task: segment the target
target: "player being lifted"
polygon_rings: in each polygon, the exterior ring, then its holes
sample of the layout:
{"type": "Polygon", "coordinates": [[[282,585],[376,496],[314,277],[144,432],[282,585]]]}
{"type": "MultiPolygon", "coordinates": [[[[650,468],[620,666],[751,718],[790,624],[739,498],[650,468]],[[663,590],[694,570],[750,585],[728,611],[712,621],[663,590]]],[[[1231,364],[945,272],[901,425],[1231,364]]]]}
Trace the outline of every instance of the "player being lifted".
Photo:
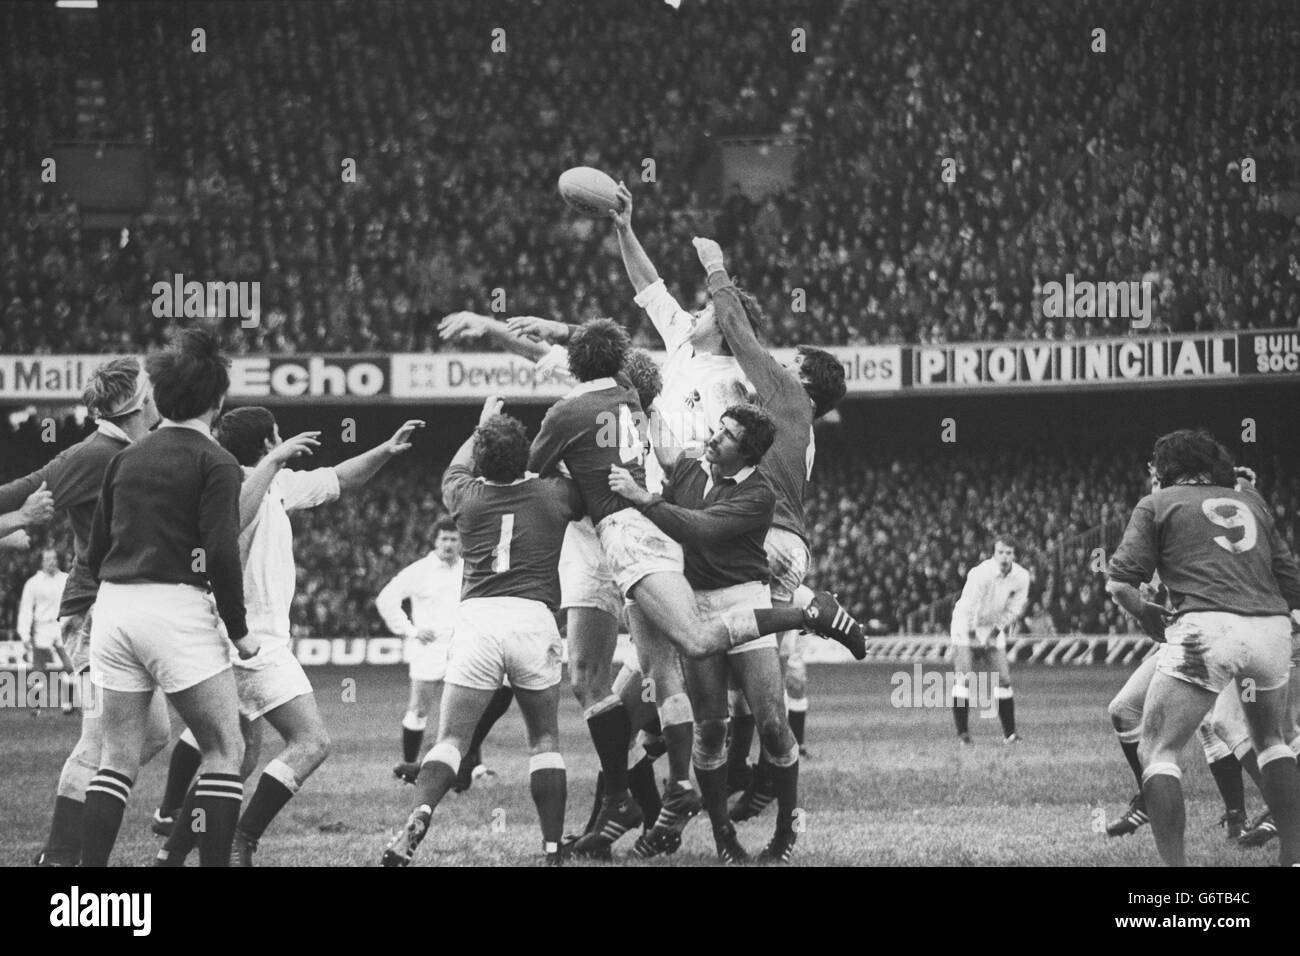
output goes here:
{"type": "Polygon", "coordinates": [[[1286,744],[1288,675],[1292,651],[1290,609],[1300,607],[1300,566],[1277,531],[1269,508],[1253,488],[1234,488],[1233,466],[1225,449],[1206,431],[1180,430],[1165,435],[1156,441],[1152,460],[1161,488],[1139,501],[1108,569],[1108,592],[1125,611],[1142,621],[1147,632],[1164,639],[1145,703],[1139,756],[1143,772],[1143,795],[1160,855],[1167,865],[1185,866],[1185,811],[1177,756],[1221,691],[1235,681],[1241,695],[1256,751],[1264,797],[1273,814],[1281,842],[1280,863],[1300,864],[1300,775],[1292,749],[1286,744]],[[1162,629],[1163,611],[1144,601],[1138,587],[1157,573],[1170,592],[1174,621],[1162,629]]]}
{"type": "MultiPolygon", "coordinates": [[[[670,472],[661,495],[653,495],[637,485],[628,472],[616,466],[611,470],[610,488],[631,501],[662,530],[685,546],[685,575],[693,588],[697,611],[706,619],[718,617],[729,610],[771,607],[765,544],[778,498],[759,466],[773,442],[778,427],[772,418],[754,405],[737,405],[726,409],[701,461],[683,454],[670,472]]],[[[687,682],[695,712],[693,765],[713,827],[718,854],[724,862],[737,863],[748,859],[727,813],[726,744],[729,675],[734,673],[763,728],[762,739],[780,804],[777,831],[760,858],[787,862],[796,841],[798,745],[785,720],[784,693],[775,639],[769,636],[722,655],[686,661],[687,682]]],[[[639,842],[655,853],[677,848],[670,841],[675,832],[657,823],[639,842]]]]}
{"type": "MultiPolygon", "coordinates": [[[[715,619],[703,620],[695,606],[694,595],[684,576],[681,547],[608,486],[609,469],[616,465],[627,469],[639,486],[644,488],[643,444],[633,422],[642,414],[635,391],[620,371],[628,345],[627,332],[607,318],[587,322],[569,337],[569,369],[579,383],[548,411],[533,445],[530,467],[542,475],[555,473],[563,462],[578,485],[617,585],[637,605],[629,610],[629,623],[640,654],[663,659],[669,642],[688,658],[707,657],[782,630],[806,627],[849,646],[858,657],[864,654],[862,629],[828,592],[816,593],[807,608],[730,609],[715,619]]],[[[673,765],[670,746],[670,769],[673,775],[659,815],[676,828],[701,808],[688,776],[689,766],[673,765]]],[[[610,793],[609,783],[596,830],[618,821],[624,830],[641,822],[641,814],[625,793],[610,793]]],[[[689,701],[683,693],[666,696],[656,687],[658,704],[666,738],[671,726],[682,726],[693,735],[689,701]]],[[[626,740],[620,758],[625,760],[626,740]]]]}
{"type": "MultiPolygon", "coordinates": [[[[265,766],[251,799],[237,821],[231,855],[232,866],[250,866],[265,829],[329,755],[330,742],[311,684],[292,650],[290,615],[297,577],[289,512],[316,507],[362,487],[394,457],[409,451],[411,433],[425,423],[417,420],[406,421],[387,441],[334,467],[300,470],[285,469],[288,462],[318,446],[320,431],[305,432],[283,442],[274,415],[265,407],[251,406],[229,410],[219,420],[216,439],[242,466],[239,547],[249,631],[260,639],[261,651],[252,659],[235,661],[234,671],[241,721],[246,729],[263,717],[285,741],[285,748],[265,766]]],[[[181,866],[197,838],[192,826],[195,789],[191,787],[156,866],[181,866]]],[[[179,773],[185,780],[185,766],[174,759],[168,774],[179,773]]],[[[167,789],[175,792],[185,785],[170,780],[167,789]]],[[[191,773],[198,768],[199,754],[193,754],[191,773]]],[[[252,761],[244,761],[243,774],[250,772],[252,761]]],[[[188,745],[178,740],[177,749],[188,745]]]]}
{"type": "Polygon", "coordinates": [[[583,512],[576,486],[564,477],[537,478],[526,474],[529,447],[522,423],[499,413],[502,401],[494,396],[485,403],[477,430],[460,448],[445,473],[442,486],[445,506],[454,514],[462,538],[465,567],[463,598],[457,613],[436,743],[425,757],[416,782],[416,804],[402,830],[388,844],[381,858],[385,867],[407,866],[428,830],[432,813],[455,781],[466,742],[507,675],[524,717],[530,750],[530,787],[537,807],[548,865],[559,865],[566,799],[566,772],[558,745],[558,710],[562,644],[553,614],[559,599],[558,562],[566,526],[583,512]]]}
{"type": "Polygon", "coordinates": [[[952,707],[959,740],[964,747],[974,743],[969,731],[969,696],[974,657],[979,654],[982,664],[996,669],[998,678],[994,691],[1005,743],[1014,744],[1020,739],[1016,732],[1013,697],[1006,639],[1017,625],[1026,605],[1030,580],[1028,570],[1014,561],[1017,548],[1014,540],[1006,536],[995,538],[993,556],[970,569],[952,615],[951,632],[955,676],[952,707]]]}
{"type": "MultiPolygon", "coordinates": [[[[754,328],[762,323],[763,315],[756,301],[736,288],[725,270],[722,250],[715,241],[698,237],[692,241],[708,279],[716,324],[751,384],[755,403],[776,421],[776,436],[771,450],[764,458],[763,473],[777,495],[773,520],[764,542],[771,578],[772,605],[790,605],[803,584],[811,560],[803,506],[806,488],[811,476],[815,454],[814,421],[831,411],[846,394],[844,365],[829,352],[801,345],[790,367],[781,365],[758,339],[754,328]]],[[[750,775],[746,766],[756,723],[742,697],[733,700],[729,776],[733,784],[748,777],[745,793],[732,812],[733,821],[743,821],[759,814],[777,795],[768,749],[761,747],[759,761],[750,775]]],[[[788,722],[802,753],[807,712],[806,675],[801,650],[804,635],[793,630],[779,636],[784,683],[789,701],[788,722]]]]}

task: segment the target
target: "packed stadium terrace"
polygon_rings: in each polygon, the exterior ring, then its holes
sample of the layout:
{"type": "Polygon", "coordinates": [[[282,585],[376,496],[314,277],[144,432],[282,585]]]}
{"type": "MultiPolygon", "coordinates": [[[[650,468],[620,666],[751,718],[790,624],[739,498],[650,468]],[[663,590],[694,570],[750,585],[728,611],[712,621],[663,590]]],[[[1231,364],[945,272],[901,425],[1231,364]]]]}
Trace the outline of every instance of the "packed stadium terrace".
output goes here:
{"type": "Polygon", "coordinates": [[[768,306],[773,344],[913,342],[1062,337],[1119,332],[1109,320],[1045,319],[1034,299],[1040,283],[1074,275],[1108,281],[1148,278],[1159,286],[1155,331],[1291,326],[1300,314],[1300,121],[1300,7],[1293,0],[985,3],[978,0],[713,0],[672,8],[645,0],[583,0],[575,3],[450,1],[433,4],[108,4],[81,30],[47,3],[0,7],[0,295],[0,353],[132,350],[160,345],[170,321],[152,316],[150,284],[171,275],[261,282],[262,323],[239,333],[241,351],[437,350],[436,319],[458,307],[486,308],[492,288],[506,289],[508,311],[572,318],[611,313],[637,323],[609,230],[561,210],[554,179],[566,165],[595,164],[627,179],[638,197],[638,229],[664,275],[690,293],[699,274],[687,238],[712,233],[727,247],[733,271],[768,306]],[[129,242],[81,231],[77,207],[38,175],[53,142],[67,138],[150,142],[158,213],[132,224],[129,242]],[[717,136],[776,132],[784,123],[807,140],[794,186],[757,205],[732,188],[708,189],[703,174],[717,136]],[[78,81],[103,83],[99,107],[78,101],[78,81]],[[791,28],[807,29],[807,54],[791,51],[791,28]],[[358,183],[340,182],[343,158],[357,160],[358,183]],[[807,313],[791,313],[791,289],[807,290],[807,313]],[[191,29],[206,30],[207,53],[190,52],[191,29]],[[506,29],[507,53],[490,53],[491,31],[506,29]],[[656,160],[656,183],[639,181],[644,157],[656,160]],[[956,159],[956,182],[940,181],[942,159],[956,159]],[[1095,27],[1105,27],[1107,53],[1091,52],[1095,27]],[[1241,159],[1254,159],[1256,182],[1242,182],[1241,159]]]}
{"type": "MultiPolygon", "coordinates": [[[[1148,484],[1140,457],[1127,464],[1110,451],[1037,448],[1019,452],[994,449],[937,455],[918,452],[870,456],[845,446],[821,457],[809,502],[814,587],[834,587],[850,610],[880,634],[908,630],[908,616],[959,592],[968,569],[989,554],[988,528],[1001,528],[1022,542],[1020,559],[1034,576],[1025,628],[1036,633],[1131,633],[1136,627],[1106,596],[1100,576],[1090,569],[1090,547],[1057,550],[1086,531],[1112,522],[1118,531],[1148,484]]],[[[383,635],[387,632],[372,603],[379,589],[400,569],[428,552],[433,522],[443,513],[436,479],[444,464],[403,459],[358,493],[322,508],[293,514],[298,580],[292,622],[298,635],[331,636],[383,635]]],[[[39,565],[40,549],[49,542],[60,549],[65,569],[73,547],[65,517],[32,535],[32,548],[24,552],[0,550],[0,632],[13,630],[22,584],[39,565]]],[[[0,422],[0,481],[33,471],[82,433],[70,420],[58,430],[59,444],[42,443],[36,422],[30,420],[15,430],[0,422]]],[[[1260,489],[1272,504],[1279,528],[1294,549],[1300,542],[1300,476],[1290,469],[1260,468],[1260,489]]],[[[933,622],[918,616],[916,630],[947,633],[950,604],[933,622]]]]}

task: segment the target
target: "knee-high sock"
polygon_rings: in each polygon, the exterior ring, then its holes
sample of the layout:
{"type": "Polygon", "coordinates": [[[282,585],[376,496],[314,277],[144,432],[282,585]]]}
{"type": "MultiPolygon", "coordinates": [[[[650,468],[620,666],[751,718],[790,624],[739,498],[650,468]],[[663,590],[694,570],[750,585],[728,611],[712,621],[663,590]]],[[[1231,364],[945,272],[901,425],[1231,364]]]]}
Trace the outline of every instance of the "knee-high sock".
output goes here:
{"type": "Polygon", "coordinates": [[[1012,688],[999,686],[994,689],[1000,722],[1002,726],[1004,737],[1008,737],[1015,733],[1015,710],[1012,688]]]}
{"type": "Polygon", "coordinates": [[[1159,763],[1150,765],[1144,773],[1143,796],[1159,854],[1167,866],[1186,866],[1184,839],[1185,809],[1181,781],[1181,773],[1176,765],[1168,763],[1159,763]]]}
{"type": "Polygon", "coordinates": [[[1120,737],[1120,745],[1129,766],[1134,775],[1140,793],[1143,785],[1143,769],[1138,755],[1139,741],[1135,739],[1130,741],[1120,737]]]}
{"type": "Polygon", "coordinates": [[[182,804],[200,767],[202,759],[201,751],[186,740],[184,733],[175,744],[170,758],[167,778],[163,797],[159,807],[159,814],[164,817],[174,817],[182,804]]]}
{"type": "Polygon", "coordinates": [[[57,795],[55,801],[49,832],[43,853],[49,858],[70,866],[75,865],[80,856],[83,819],[84,800],[80,801],[61,795],[57,795]]]}
{"type": "Polygon", "coordinates": [[[605,797],[617,797],[626,793],[628,785],[627,774],[628,751],[632,735],[631,721],[626,709],[617,697],[611,695],[587,710],[586,717],[588,727],[602,769],[605,797]]]}
{"type": "Polygon", "coordinates": [[[1250,777],[1262,794],[1262,778],[1260,769],[1258,765],[1256,752],[1252,748],[1238,758],[1241,766],[1250,777]]]}
{"type": "Polygon", "coordinates": [[[669,695],[657,707],[669,764],[669,777],[672,782],[693,787],[690,777],[692,751],[694,743],[694,716],[689,699],[685,693],[669,695]]]}
{"type": "Polygon", "coordinates": [[[470,755],[479,756],[481,747],[486,738],[497,721],[507,712],[514,697],[514,689],[504,685],[496,691],[490,700],[486,709],[478,722],[467,747],[466,754],[470,755]]]}
{"type": "Polygon", "coordinates": [[[777,827],[792,825],[798,805],[798,784],[799,752],[797,744],[784,754],[772,755],[764,753],[778,804],[777,827]]]}
{"type": "Polygon", "coordinates": [[[196,803],[195,786],[191,786],[175,816],[175,820],[171,834],[160,849],[155,860],[155,866],[164,866],[179,867],[183,866],[186,858],[196,843],[198,834],[196,827],[198,820],[195,815],[196,803]]]}
{"type": "Polygon", "coordinates": [[[1208,765],[1225,806],[1225,810],[1244,812],[1245,796],[1240,763],[1232,753],[1208,765]]]}
{"type": "Polygon", "coordinates": [[[969,710],[969,704],[968,691],[964,684],[959,681],[954,688],[952,709],[958,735],[968,734],[969,710]]]}
{"type": "Polygon", "coordinates": [[[751,713],[734,714],[731,719],[731,737],[728,749],[728,769],[730,777],[737,778],[742,776],[747,768],[755,731],[755,719],[751,713]]]}
{"type": "Polygon", "coordinates": [[[567,791],[567,780],[565,766],[561,755],[557,752],[547,752],[533,755],[530,759],[530,790],[538,813],[545,851],[549,854],[557,853],[563,833],[567,791]]]}
{"type": "Polygon", "coordinates": [[[702,768],[697,764],[694,768],[696,780],[698,782],[703,804],[714,830],[724,827],[728,824],[728,801],[727,768],[725,764],[711,769],[702,768]]]}
{"type": "Polygon", "coordinates": [[[799,747],[804,746],[807,713],[809,708],[809,702],[807,697],[800,698],[790,698],[788,702],[788,723],[799,747]]]}
{"type": "Polygon", "coordinates": [[[408,711],[404,716],[402,723],[402,744],[403,760],[408,763],[414,762],[418,757],[427,723],[427,718],[418,716],[408,711]]]}
{"type": "Polygon", "coordinates": [[[82,818],[82,840],[81,865],[85,867],[102,867],[107,865],[120,828],[123,815],[133,784],[132,779],[114,770],[103,768],[92,779],[87,788],[82,818]]]}
{"type": "Polygon", "coordinates": [[[598,771],[595,782],[593,803],[588,820],[582,832],[584,834],[592,832],[599,814],[602,805],[604,793],[604,780],[603,771],[598,771]]]}
{"type": "Polygon", "coordinates": [[[633,798],[642,810],[646,826],[652,825],[661,808],[661,798],[655,777],[654,764],[655,758],[646,753],[628,772],[628,788],[633,798]]]}
{"type": "Polygon", "coordinates": [[[1280,844],[1279,862],[1284,866],[1293,866],[1300,862],[1300,774],[1290,748],[1285,745],[1278,745],[1267,749],[1258,755],[1262,781],[1261,788],[1278,830],[1280,844]]]}
{"type": "Polygon", "coordinates": [[[269,824],[301,787],[301,783],[292,769],[277,757],[267,765],[260,777],[253,796],[238,822],[238,830],[241,835],[253,841],[259,840],[269,824]]]}
{"type": "Polygon", "coordinates": [[[197,836],[201,867],[229,867],[232,845],[243,796],[243,785],[239,774],[207,772],[199,775],[194,786],[194,799],[195,813],[200,815],[204,826],[197,836]]]}

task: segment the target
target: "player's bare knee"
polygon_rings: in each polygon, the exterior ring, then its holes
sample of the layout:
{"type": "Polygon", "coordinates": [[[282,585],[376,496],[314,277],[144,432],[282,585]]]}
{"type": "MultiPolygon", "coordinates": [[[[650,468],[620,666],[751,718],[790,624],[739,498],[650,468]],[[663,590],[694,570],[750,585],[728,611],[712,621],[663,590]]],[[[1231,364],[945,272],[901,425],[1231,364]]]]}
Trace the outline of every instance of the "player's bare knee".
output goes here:
{"type": "Polygon", "coordinates": [[[695,766],[702,770],[716,769],[726,763],[726,747],[727,721],[716,717],[697,718],[694,729],[694,740],[692,759],[695,766]]]}
{"type": "Polygon", "coordinates": [[[769,753],[775,754],[787,752],[796,742],[786,720],[770,718],[760,722],[757,726],[757,732],[763,748],[769,753]]]}

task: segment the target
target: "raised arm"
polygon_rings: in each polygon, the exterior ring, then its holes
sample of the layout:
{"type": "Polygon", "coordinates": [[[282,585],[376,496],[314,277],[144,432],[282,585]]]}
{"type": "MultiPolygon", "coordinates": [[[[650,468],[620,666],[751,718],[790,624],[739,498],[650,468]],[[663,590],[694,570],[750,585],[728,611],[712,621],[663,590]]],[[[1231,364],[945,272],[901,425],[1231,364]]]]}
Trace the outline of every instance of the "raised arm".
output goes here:
{"type": "Polygon", "coordinates": [[[640,293],[660,279],[656,269],[635,233],[632,224],[632,212],[633,204],[632,195],[623,182],[617,186],[618,197],[621,201],[620,209],[609,213],[616,226],[616,233],[624,267],[636,293],[640,293]]]}
{"type": "Polygon", "coordinates": [[[368,481],[392,458],[409,450],[411,446],[410,437],[414,430],[426,426],[423,420],[408,420],[384,443],[370,450],[343,462],[334,468],[338,479],[340,491],[345,492],[357,489],[368,481]]]}
{"type": "MultiPolygon", "coordinates": [[[[471,432],[457,451],[444,474],[442,485],[443,504],[451,514],[456,512],[466,489],[474,479],[473,472],[475,467],[474,446],[476,432],[471,432]]],[[[479,426],[483,425],[490,419],[500,413],[505,400],[499,396],[488,396],[480,413],[479,426]]]]}
{"type": "MultiPolygon", "coordinates": [[[[442,319],[438,327],[440,337],[444,340],[485,338],[505,350],[535,362],[544,357],[549,351],[549,346],[543,342],[514,332],[511,325],[486,315],[465,311],[450,314],[442,319]]],[[[550,321],[531,316],[525,316],[510,321],[516,322],[536,319],[540,322],[550,321]]]]}
{"type": "Polygon", "coordinates": [[[4,540],[22,529],[47,522],[53,517],[54,510],[52,494],[43,482],[32,492],[18,509],[4,514],[0,514],[0,548],[25,546],[26,535],[7,544],[4,540]]]}
{"type": "Polygon", "coordinates": [[[802,392],[802,386],[795,374],[782,366],[759,340],[745,311],[735,287],[725,269],[722,250],[714,240],[696,237],[692,241],[708,277],[708,287],[714,306],[715,321],[741,367],[757,392],[760,402],[764,402],[781,387],[796,387],[802,392]]]}
{"type": "Polygon", "coordinates": [[[241,533],[248,528],[257,513],[273,479],[290,460],[301,455],[310,455],[315,447],[319,447],[319,431],[302,432],[268,452],[251,472],[247,473],[241,486],[239,508],[241,533]]]}

